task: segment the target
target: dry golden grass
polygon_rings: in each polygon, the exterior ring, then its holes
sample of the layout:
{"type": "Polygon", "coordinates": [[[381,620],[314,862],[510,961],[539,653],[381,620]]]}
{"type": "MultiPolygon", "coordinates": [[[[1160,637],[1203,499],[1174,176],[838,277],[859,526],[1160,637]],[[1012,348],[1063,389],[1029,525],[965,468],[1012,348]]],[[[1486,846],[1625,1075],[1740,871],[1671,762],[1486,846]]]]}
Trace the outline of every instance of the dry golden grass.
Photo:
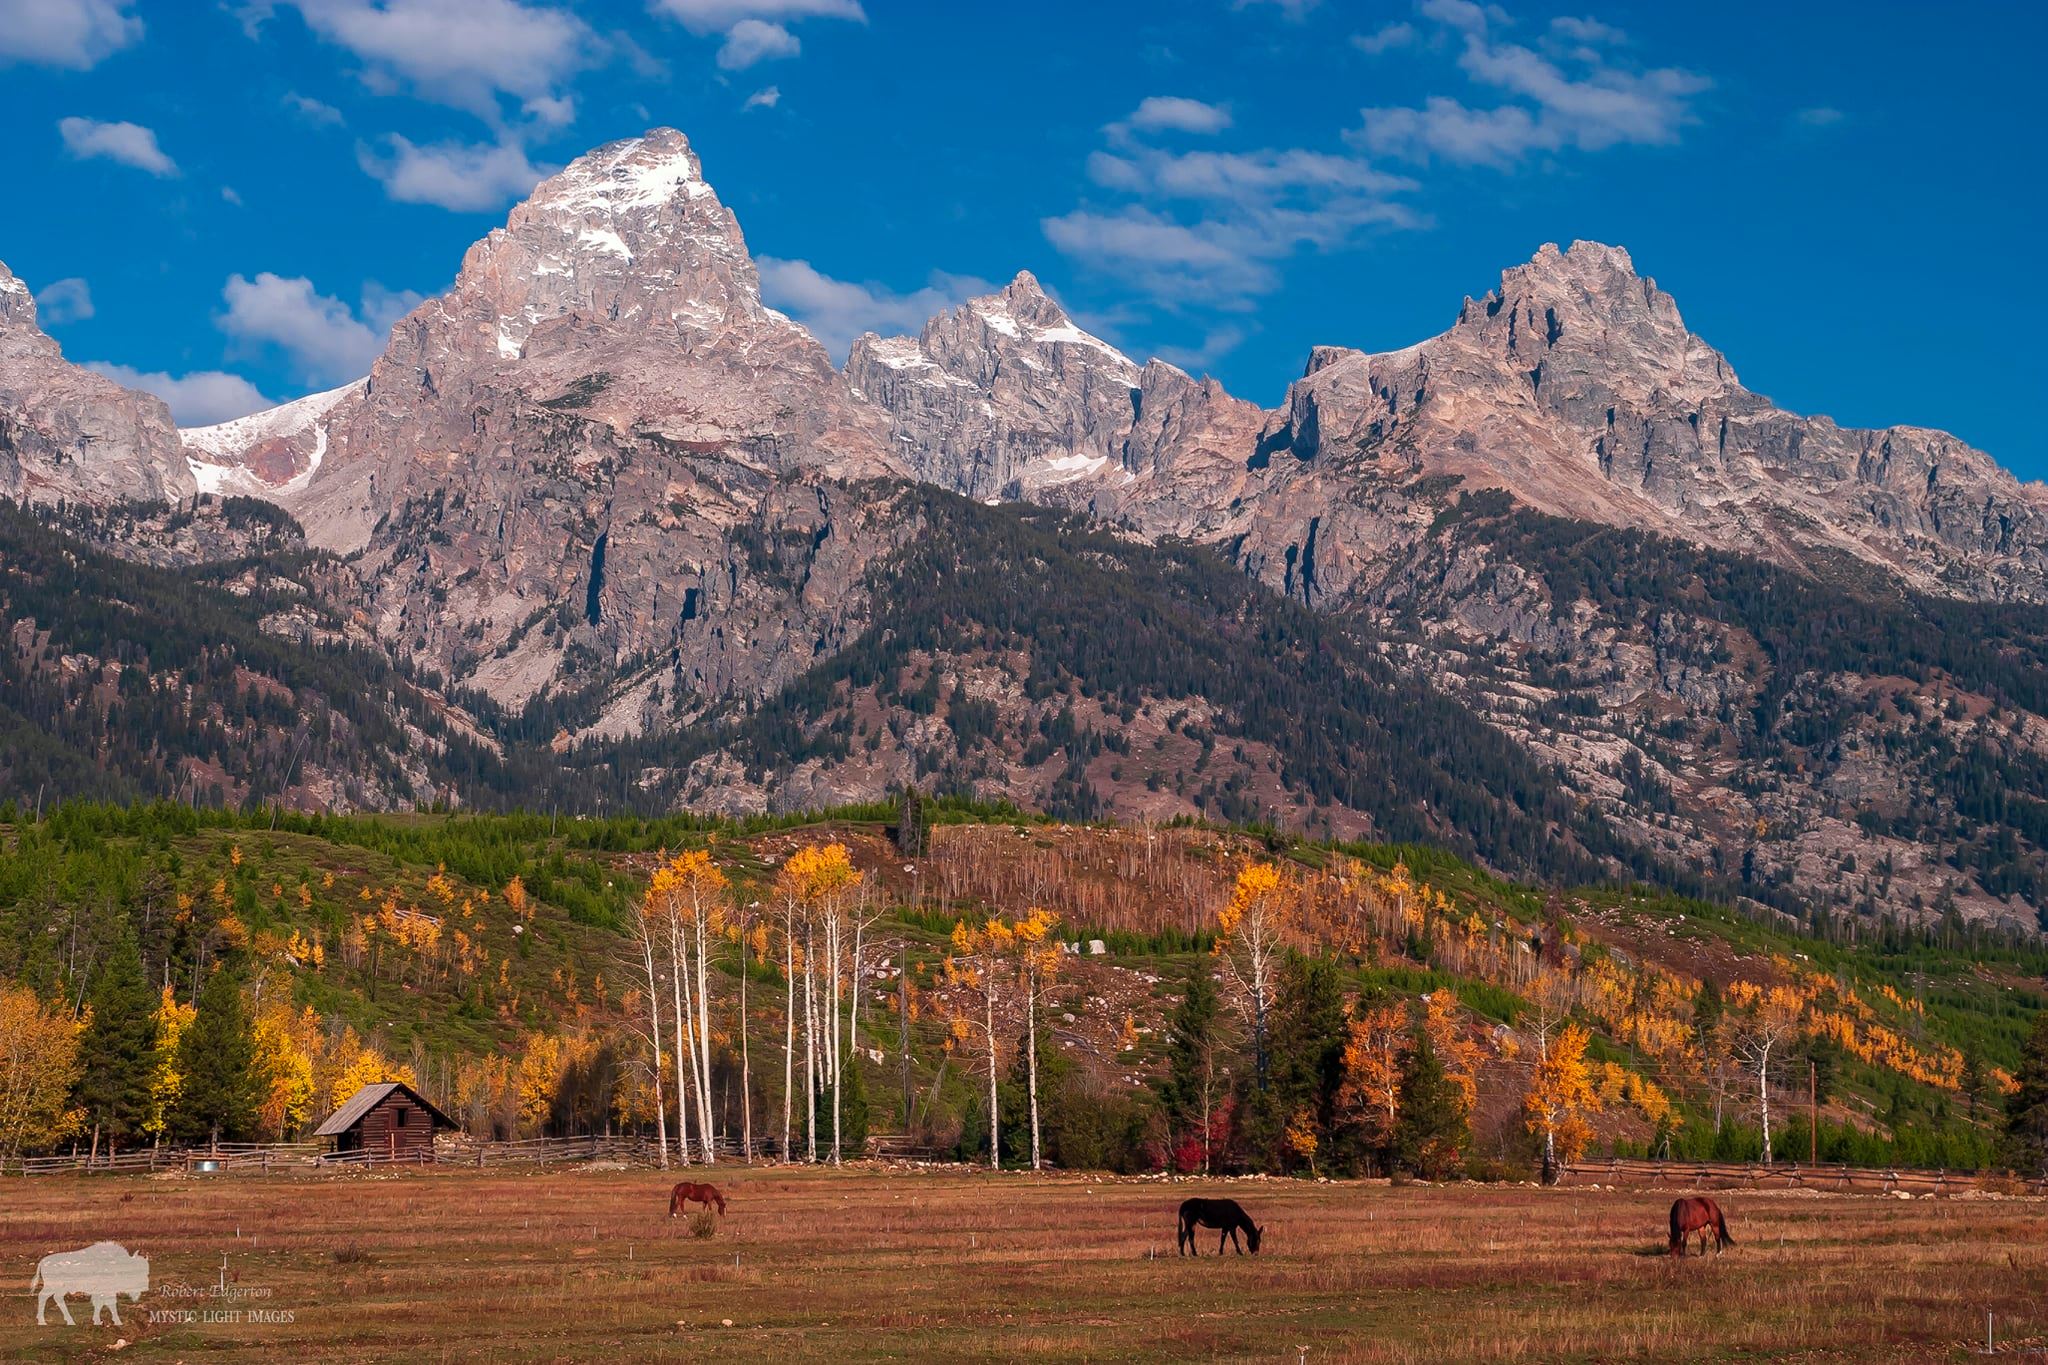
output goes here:
{"type": "Polygon", "coordinates": [[[668,1177],[656,1171],[438,1172],[301,1178],[48,1178],[0,1183],[0,1359],[95,1359],[125,1336],[121,1358],[308,1361],[619,1358],[1009,1359],[1013,1358],[1483,1361],[1782,1358],[1841,1361],[1961,1358],[1982,1341],[1989,1308],[2003,1348],[2048,1341],[2048,1205],[2032,1200],[1910,1200],[1786,1193],[1724,1196],[1738,1247],[1720,1257],[1674,1261],[1658,1253],[1671,1192],[1407,1187],[1267,1181],[1180,1183],[899,1170],[829,1172],[731,1168],[716,1173],[732,1204],[713,1236],[699,1240],[666,1215],[668,1177]],[[150,1255],[155,1288],[123,1328],[37,1328],[26,1286],[41,1255],[106,1239],[150,1255]],[[1186,1260],[1173,1256],[1173,1208],[1196,1191],[1236,1196],[1269,1228],[1264,1255],[1186,1260]],[[226,1306],[291,1314],[290,1323],[146,1323],[150,1309],[223,1306],[217,1298],[172,1299],[165,1287],[217,1285],[225,1253],[230,1288],[268,1293],[226,1306]]]}

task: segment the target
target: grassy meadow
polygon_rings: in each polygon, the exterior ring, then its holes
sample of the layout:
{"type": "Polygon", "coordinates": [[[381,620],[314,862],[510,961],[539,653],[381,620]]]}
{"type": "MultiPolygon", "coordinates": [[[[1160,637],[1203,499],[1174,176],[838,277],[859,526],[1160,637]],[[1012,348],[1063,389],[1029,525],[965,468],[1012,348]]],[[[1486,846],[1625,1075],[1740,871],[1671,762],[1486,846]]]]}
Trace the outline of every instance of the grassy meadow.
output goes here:
{"type": "Polygon", "coordinates": [[[1903,1199],[1800,1193],[1725,1195],[1735,1247],[1722,1256],[1673,1260],[1661,1254],[1670,1191],[1090,1178],[940,1169],[732,1169],[715,1171],[731,1209],[707,1238],[665,1215],[668,1175],[653,1170],[562,1169],[511,1175],[463,1170],[258,1178],[43,1177],[0,1184],[0,1360],[292,1360],[829,1359],[1229,1359],[1303,1361],[1797,1360],[1842,1361],[1961,1359],[1982,1348],[1989,1309],[2000,1352],[2048,1350],[2048,1202],[2028,1199],[1903,1199]],[[111,1239],[151,1257],[153,1291],[115,1327],[88,1327],[89,1304],[71,1299],[79,1327],[37,1326],[27,1285],[42,1255],[111,1239]],[[1189,1260],[1174,1256],[1174,1207],[1193,1192],[1235,1196],[1267,1227],[1263,1255],[1189,1260]],[[165,1321],[163,1313],[225,1311],[242,1321],[165,1321]]]}

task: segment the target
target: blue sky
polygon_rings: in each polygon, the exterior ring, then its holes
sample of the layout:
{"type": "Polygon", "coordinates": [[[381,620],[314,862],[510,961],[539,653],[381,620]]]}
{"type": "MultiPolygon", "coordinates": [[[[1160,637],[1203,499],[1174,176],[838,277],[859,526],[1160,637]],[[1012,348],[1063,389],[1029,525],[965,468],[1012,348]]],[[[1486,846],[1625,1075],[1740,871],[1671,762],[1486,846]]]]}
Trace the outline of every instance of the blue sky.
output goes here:
{"type": "Polygon", "coordinates": [[[166,392],[183,420],[217,419],[353,378],[409,303],[447,287],[465,250],[543,173],[591,146],[662,123],[686,130],[763,264],[767,293],[836,346],[858,330],[909,331],[937,307],[1028,267],[1085,322],[1136,355],[1163,354],[1260,403],[1274,403],[1316,342],[1387,350],[1432,334],[1542,242],[1589,238],[1624,244],[1752,386],[1789,407],[1861,426],[1911,422],[1950,429],[2028,478],[2048,476],[2037,331],[2043,122],[2031,90],[2048,28],[2041,6],[1800,5],[1478,4],[1463,0],[977,4],[839,0],[230,0],[0,0],[0,258],[35,287],[66,354],[166,392]]]}

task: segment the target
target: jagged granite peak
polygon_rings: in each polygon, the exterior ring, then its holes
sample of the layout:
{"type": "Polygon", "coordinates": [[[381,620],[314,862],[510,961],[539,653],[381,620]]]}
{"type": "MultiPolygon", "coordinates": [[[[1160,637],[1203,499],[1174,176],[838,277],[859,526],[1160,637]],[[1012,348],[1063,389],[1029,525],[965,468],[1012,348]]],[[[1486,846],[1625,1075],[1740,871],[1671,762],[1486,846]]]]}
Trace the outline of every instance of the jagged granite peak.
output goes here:
{"type": "Polygon", "coordinates": [[[1465,303],[1453,327],[1435,338],[1386,354],[1319,347],[1262,434],[1259,458],[1317,467],[1334,500],[1361,478],[1455,477],[1468,488],[1499,487],[1541,511],[1648,530],[1809,567],[1815,554],[1844,554],[1882,566],[1925,590],[1986,598],[2048,597],[2048,489],[2022,484],[1987,457],[1946,434],[1906,426],[1866,432],[1786,412],[1742,386],[1723,356],[1686,328],[1674,299],[1636,271],[1625,250],[1577,241],[1564,251],[1547,244],[1529,263],[1504,271],[1498,291],[1465,303]]]}
{"type": "Polygon", "coordinates": [[[191,496],[195,490],[167,405],[154,396],[127,389],[109,379],[65,360],[58,344],[41,329],[32,290],[0,262],[0,496],[28,503],[79,502],[102,506],[128,501],[166,502],[191,496]]]}
{"type": "Polygon", "coordinates": [[[891,453],[885,414],[853,397],[824,349],[805,329],[763,303],[747,244],[682,133],[660,129],[592,151],[545,181],[467,254],[452,288],[401,318],[367,379],[313,420],[295,424],[322,452],[272,494],[299,518],[311,544],[353,556],[363,618],[379,637],[446,676],[516,705],[566,679],[567,662],[602,673],[666,656],[671,673],[639,699],[651,715],[697,689],[758,689],[799,669],[849,605],[849,587],[878,538],[846,550],[842,481],[909,473],[891,453]],[[800,525],[816,590],[796,600],[759,574],[745,545],[772,544],[800,525]],[[769,646],[783,629],[802,645],[769,646]]]}
{"type": "Polygon", "coordinates": [[[888,411],[895,445],[919,478],[977,498],[1065,498],[1065,486],[1120,471],[1123,442],[1131,427],[1141,370],[1125,354],[1079,327],[1027,270],[998,293],[974,298],[931,319],[916,338],[863,335],[852,346],[845,373],[854,392],[888,411]]]}
{"type": "Polygon", "coordinates": [[[761,302],[757,272],[735,219],[707,182],[688,139],[670,128],[600,147],[546,180],[495,229],[469,249],[453,287],[399,321],[360,398],[346,398],[332,413],[324,465],[298,497],[288,499],[314,543],[347,552],[361,549],[395,501],[424,492],[445,454],[492,441],[491,423],[531,405],[775,474],[810,469],[848,478],[899,473],[880,413],[852,400],[825,350],[806,330],[761,302]]]}

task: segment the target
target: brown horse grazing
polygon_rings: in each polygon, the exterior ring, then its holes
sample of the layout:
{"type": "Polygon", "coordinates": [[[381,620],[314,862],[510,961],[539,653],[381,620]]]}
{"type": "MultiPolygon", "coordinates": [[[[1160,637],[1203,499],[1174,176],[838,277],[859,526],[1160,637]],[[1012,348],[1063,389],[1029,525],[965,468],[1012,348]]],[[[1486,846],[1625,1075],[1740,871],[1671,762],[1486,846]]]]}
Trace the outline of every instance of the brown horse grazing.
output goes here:
{"type": "Polygon", "coordinates": [[[685,1209],[686,1205],[693,1202],[701,1204],[708,1212],[714,1203],[721,1217],[726,1210],[726,1200],[717,1188],[707,1183],[683,1182],[675,1185],[672,1190],[669,1213],[672,1219],[685,1209]]]}
{"type": "Polygon", "coordinates": [[[1233,1199],[1189,1198],[1179,1205],[1177,1251],[1181,1254],[1200,1255],[1194,1240],[1197,1227],[1220,1230],[1218,1254],[1221,1255],[1226,1240],[1242,1254],[1245,1248],[1237,1242],[1237,1233],[1243,1230],[1251,1253],[1256,1255],[1260,1248],[1262,1231],[1233,1199]]]}
{"type": "Polygon", "coordinates": [[[1699,1232],[1701,1240],[1700,1254],[1704,1256],[1710,1235],[1714,1242],[1716,1255],[1724,1248],[1736,1244],[1728,1232],[1722,1211],[1714,1200],[1703,1197],[1684,1197],[1675,1201],[1670,1212],[1670,1230],[1669,1255],[1676,1256],[1682,1255],[1692,1233],[1699,1232]]]}

